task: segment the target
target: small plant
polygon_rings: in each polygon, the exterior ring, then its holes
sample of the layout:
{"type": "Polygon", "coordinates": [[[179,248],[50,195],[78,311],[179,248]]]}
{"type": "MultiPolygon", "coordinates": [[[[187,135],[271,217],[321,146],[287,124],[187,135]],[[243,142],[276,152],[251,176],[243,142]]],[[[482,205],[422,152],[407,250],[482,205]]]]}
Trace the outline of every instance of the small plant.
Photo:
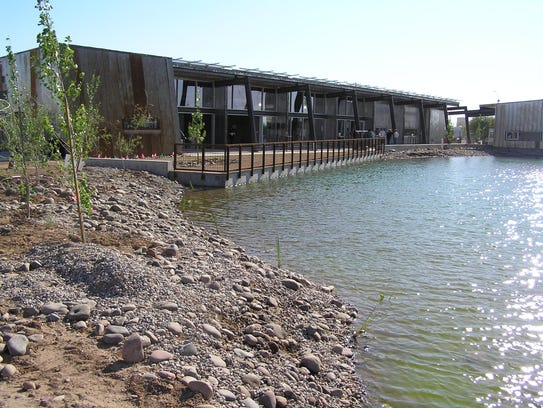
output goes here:
{"type": "Polygon", "coordinates": [[[220,230],[219,232],[218,223],[215,214],[211,211],[209,211],[209,214],[212,222],[215,228],[216,235],[220,235],[220,230]]]}
{"type": "Polygon", "coordinates": [[[372,323],[375,318],[376,311],[379,306],[384,302],[385,298],[384,294],[379,294],[379,297],[377,303],[375,303],[364,320],[363,321],[360,327],[355,331],[354,336],[355,339],[366,332],[370,324],[371,323],[372,323]]]}
{"type": "MultiPolygon", "coordinates": [[[[188,136],[190,141],[198,146],[202,144],[205,139],[206,135],[205,125],[203,121],[203,115],[199,108],[198,103],[199,98],[197,98],[197,104],[196,111],[192,115],[190,124],[188,126],[188,136]]],[[[199,153],[197,153],[197,162],[200,163],[199,153]]]]}
{"type": "Polygon", "coordinates": [[[277,267],[280,268],[281,266],[281,252],[279,238],[276,238],[276,253],[277,267]]]}
{"type": "Polygon", "coordinates": [[[88,216],[92,213],[92,194],[89,187],[87,178],[85,174],[81,173],[79,180],[79,190],[81,206],[85,211],[88,216]]]}
{"type": "Polygon", "coordinates": [[[35,194],[35,192],[31,184],[27,184],[26,182],[21,182],[18,186],[19,194],[19,198],[21,202],[25,202],[29,203],[33,202],[33,198],[35,194]]]}

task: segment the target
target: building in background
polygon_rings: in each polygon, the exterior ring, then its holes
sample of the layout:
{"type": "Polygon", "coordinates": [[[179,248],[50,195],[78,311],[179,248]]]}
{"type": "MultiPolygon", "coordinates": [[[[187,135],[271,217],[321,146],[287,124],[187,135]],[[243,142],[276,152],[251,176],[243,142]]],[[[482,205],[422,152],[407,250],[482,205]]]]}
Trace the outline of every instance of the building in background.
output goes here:
{"type": "MultiPolygon", "coordinates": [[[[110,132],[121,132],[126,135],[139,134],[143,140],[142,153],[172,153],[174,143],[185,141],[192,115],[198,108],[203,114],[207,144],[248,143],[364,137],[383,129],[391,135],[396,128],[400,135],[398,143],[441,144],[446,131],[447,110],[458,106],[458,101],[451,99],[323,79],[303,77],[254,69],[247,69],[198,62],[73,45],[75,60],[79,68],[86,76],[97,75],[101,79],[96,100],[110,132]],[[143,129],[132,129],[130,118],[137,109],[143,109],[149,117],[143,129]]],[[[38,102],[54,110],[55,106],[44,86],[32,69],[32,56],[39,56],[39,49],[16,54],[17,67],[23,81],[38,102]]],[[[7,85],[8,59],[0,57],[0,95],[9,92],[7,85]]]]}
{"type": "Polygon", "coordinates": [[[533,100],[531,101],[523,101],[503,103],[497,103],[496,108],[495,125],[493,139],[493,146],[497,148],[530,150],[534,152],[543,153],[543,100],[533,100]]]}

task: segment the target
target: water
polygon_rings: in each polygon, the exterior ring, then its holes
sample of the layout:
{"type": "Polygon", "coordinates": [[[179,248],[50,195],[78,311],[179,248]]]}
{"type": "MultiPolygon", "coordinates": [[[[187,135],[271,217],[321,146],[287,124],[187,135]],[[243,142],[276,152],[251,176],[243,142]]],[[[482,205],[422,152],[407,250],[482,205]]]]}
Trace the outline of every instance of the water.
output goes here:
{"type": "Polygon", "coordinates": [[[409,407],[542,407],[543,400],[543,161],[481,157],[426,160],[370,163],[233,189],[189,193],[192,208],[188,215],[199,223],[215,229],[247,248],[250,253],[276,264],[276,239],[280,244],[282,265],[316,280],[335,285],[339,294],[360,310],[358,325],[367,324],[366,335],[359,341],[358,370],[365,381],[374,406],[409,407]],[[377,302],[381,293],[385,301],[377,302]]]}

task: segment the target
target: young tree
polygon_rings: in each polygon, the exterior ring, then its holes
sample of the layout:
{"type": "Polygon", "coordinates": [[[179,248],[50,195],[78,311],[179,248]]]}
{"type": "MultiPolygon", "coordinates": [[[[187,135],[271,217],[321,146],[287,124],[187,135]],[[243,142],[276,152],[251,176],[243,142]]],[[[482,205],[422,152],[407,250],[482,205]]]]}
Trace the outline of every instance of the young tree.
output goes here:
{"type": "Polygon", "coordinates": [[[494,117],[477,117],[470,119],[469,124],[470,133],[473,140],[486,140],[488,137],[489,129],[494,127],[495,119],[494,117]]]}
{"type": "Polygon", "coordinates": [[[85,235],[83,219],[83,206],[90,212],[90,195],[86,188],[86,182],[80,183],[78,177],[78,171],[81,161],[87,158],[92,148],[98,140],[98,125],[101,120],[98,110],[92,102],[99,81],[95,78],[88,81],[85,94],[84,89],[84,73],[79,71],[74,59],[74,51],[69,47],[70,40],[68,36],[62,45],[58,42],[50,14],[52,7],[49,0],[37,0],[36,8],[40,11],[40,19],[39,24],[42,28],[42,32],[38,34],[37,39],[40,49],[40,78],[56,100],[59,110],[59,121],[62,140],[70,157],[69,167],[76,200],[81,241],[85,243],[85,235]],[[87,103],[82,103],[83,96],[87,96],[87,103]]]}
{"type": "Polygon", "coordinates": [[[26,204],[26,216],[30,217],[30,207],[32,188],[29,173],[29,166],[34,166],[36,169],[47,161],[50,147],[46,136],[53,131],[47,116],[41,107],[32,99],[28,90],[23,86],[17,69],[15,56],[12,51],[11,46],[7,45],[6,49],[9,69],[8,80],[9,93],[6,106],[0,119],[0,128],[4,134],[4,146],[10,153],[15,169],[21,172],[20,192],[26,204]]]}
{"type": "MultiPolygon", "coordinates": [[[[192,115],[190,124],[188,126],[188,130],[189,140],[193,143],[197,145],[201,145],[205,139],[206,136],[205,125],[203,121],[203,115],[197,105],[196,110],[192,115]]],[[[199,163],[199,153],[197,153],[197,160],[199,163]]]]}

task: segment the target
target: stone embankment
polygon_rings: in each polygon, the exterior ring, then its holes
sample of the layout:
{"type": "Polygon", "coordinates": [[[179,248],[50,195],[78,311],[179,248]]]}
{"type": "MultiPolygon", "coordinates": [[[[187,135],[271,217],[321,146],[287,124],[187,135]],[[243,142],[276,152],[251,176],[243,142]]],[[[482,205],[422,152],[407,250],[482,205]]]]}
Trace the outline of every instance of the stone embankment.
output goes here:
{"type": "MultiPolygon", "coordinates": [[[[333,288],[312,282],[300,275],[268,264],[248,255],[235,243],[193,225],[184,218],[179,208],[183,193],[181,186],[164,178],[140,172],[100,168],[85,168],[93,194],[93,212],[85,221],[90,243],[76,243],[77,230],[74,204],[61,198],[71,194],[49,177],[34,187],[40,197],[39,203],[33,204],[33,215],[43,224],[67,231],[65,241],[45,240],[20,255],[5,256],[0,259],[0,374],[3,382],[16,383],[26,366],[19,365],[20,357],[40,354],[40,347],[51,331],[62,328],[92,340],[96,350],[107,350],[118,377],[127,369],[149,390],[159,388],[175,394],[174,399],[181,406],[216,407],[353,407],[365,405],[365,395],[353,361],[352,326],[356,311],[335,295],[333,288]]],[[[38,380],[19,384],[25,398],[37,397],[38,380]]],[[[14,199],[0,201],[0,213],[20,211],[21,204],[14,199]]],[[[85,406],[73,392],[62,396],[62,406],[85,406]]],[[[2,225],[2,235],[16,234],[17,225],[2,225]]],[[[4,180],[0,187],[4,195],[17,186],[4,180]]],[[[133,406],[153,406],[142,401],[133,394],[133,406]]],[[[37,401],[43,406],[54,406],[55,395],[48,400],[37,401]]],[[[112,375],[102,366],[103,376],[112,375]]]]}

